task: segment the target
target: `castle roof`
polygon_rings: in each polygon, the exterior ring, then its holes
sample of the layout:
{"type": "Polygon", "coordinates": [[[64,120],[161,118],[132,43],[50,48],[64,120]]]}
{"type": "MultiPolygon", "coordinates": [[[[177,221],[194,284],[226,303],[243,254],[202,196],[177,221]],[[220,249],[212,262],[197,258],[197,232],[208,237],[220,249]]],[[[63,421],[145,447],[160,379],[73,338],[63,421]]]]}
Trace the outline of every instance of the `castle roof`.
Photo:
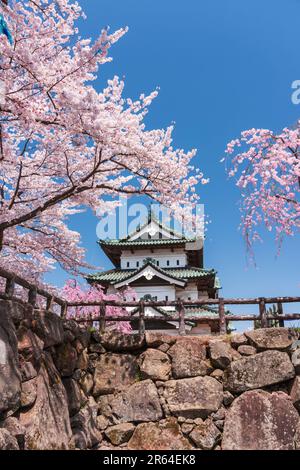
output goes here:
{"type": "Polygon", "coordinates": [[[193,267],[171,268],[163,268],[156,266],[152,261],[148,260],[142,267],[135,269],[115,269],[87,275],[87,279],[89,283],[98,282],[104,284],[111,284],[120,287],[120,284],[129,284],[134,280],[142,276],[147,269],[147,267],[151,267],[153,276],[163,277],[170,282],[174,282],[176,284],[184,286],[188,280],[192,280],[211,279],[213,282],[213,288],[218,289],[221,287],[218,279],[216,276],[216,271],[212,269],[208,269],[193,267]]]}
{"type": "MultiPolygon", "coordinates": [[[[218,318],[219,316],[218,309],[210,307],[206,305],[201,306],[203,307],[193,306],[185,306],[185,318],[187,319],[196,317],[199,318],[203,317],[218,318]]],[[[162,307],[154,306],[156,307],[151,307],[153,311],[155,311],[161,315],[167,317],[175,317],[179,314],[173,310],[167,310],[162,307]]],[[[139,307],[137,307],[129,312],[132,316],[139,313],[139,307]]]]}
{"type": "Polygon", "coordinates": [[[195,242],[195,238],[192,239],[182,238],[179,239],[175,238],[148,239],[137,238],[133,240],[123,239],[119,239],[99,240],[98,242],[102,248],[106,246],[116,246],[122,248],[148,247],[157,246],[155,247],[165,246],[169,247],[170,246],[184,246],[188,242],[195,242]]]}
{"type": "Polygon", "coordinates": [[[150,210],[146,221],[127,236],[120,239],[99,239],[98,243],[115,267],[119,268],[122,251],[126,250],[135,251],[135,250],[169,249],[184,248],[188,255],[188,265],[203,266],[203,238],[198,238],[194,236],[185,235],[166,225],[155,216],[151,210],[150,210]]]}

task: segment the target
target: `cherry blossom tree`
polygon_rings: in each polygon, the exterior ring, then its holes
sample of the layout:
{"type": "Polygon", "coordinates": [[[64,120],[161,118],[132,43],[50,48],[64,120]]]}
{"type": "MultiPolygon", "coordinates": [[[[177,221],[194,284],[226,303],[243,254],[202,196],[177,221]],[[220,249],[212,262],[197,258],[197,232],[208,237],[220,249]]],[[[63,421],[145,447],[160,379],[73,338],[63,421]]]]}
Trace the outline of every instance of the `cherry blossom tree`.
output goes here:
{"type": "Polygon", "coordinates": [[[101,216],[118,204],[117,199],[119,194],[132,195],[136,194],[147,195],[178,213],[184,203],[195,203],[197,199],[195,187],[200,182],[206,183],[201,172],[190,165],[196,150],[186,152],[172,146],[172,128],[147,130],[144,123],[144,118],[152,101],[157,95],[157,90],[136,100],[123,97],[124,82],[117,77],[113,78],[102,91],[98,92],[92,83],[99,77],[99,69],[111,59],[108,55],[109,48],[125,34],[127,28],[111,33],[104,28],[95,41],[81,38],[76,27],[77,20],[84,15],[79,5],[71,0],[10,0],[4,3],[0,1],[1,9],[13,41],[4,34],[0,35],[0,81],[4,88],[0,112],[0,265],[36,281],[57,262],[70,273],[76,273],[85,266],[83,249],[80,244],[80,235],[68,228],[68,218],[88,207],[101,216]]]}
{"type": "MultiPolygon", "coordinates": [[[[106,300],[113,300],[118,301],[122,300],[121,295],[115,294],[110,294],[112,295],[105,294],[103,288],[99,285],[95,285],[83,287],[75,280],[71,278],[65,285],[61,293],[64,298],[69,302],[80,302],[85,303],[106,300]]],[[[108,329],[112,329],[127,334],[132,331],[130,323],[121,321],[117,322],[109,321],[109,317],[128,316],[128,311],[124,308],[112,306],[106,306],[106,315],[107,319],[106,326],[108,329]]],[[[82,306],[78,307],[68,307],[68,319],[86,319],[90,321],[99,316],[99,307],[87,306],[82,306]]],[[[128,301],[135,300],[136,296],[133,290],[129,286],[123,293],[123,295],[128,301]]]]}
{"type": "Polygon", "coordinates": [[[269,231],[274,230],[276,238],[280,243],[284,235],[292,235],[299,233],[300,225],[300,120],[294,128],[285,128],[278,134],[266,129],[253,129],[242,132],[241,137],[230,142],[227,147],[229,177],[236,177],[236,183],[241,192],[242,229],[247,241],[248,247],[251,247],[253,241],[261,238],[258,228],[263,223],[269,231]]]}

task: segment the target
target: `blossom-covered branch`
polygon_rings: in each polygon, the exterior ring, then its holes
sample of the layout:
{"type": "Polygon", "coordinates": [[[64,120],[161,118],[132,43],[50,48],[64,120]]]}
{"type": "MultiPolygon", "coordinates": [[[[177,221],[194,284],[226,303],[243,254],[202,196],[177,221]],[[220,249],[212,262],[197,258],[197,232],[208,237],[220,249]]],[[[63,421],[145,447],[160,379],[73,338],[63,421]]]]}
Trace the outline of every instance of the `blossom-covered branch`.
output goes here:
{"type": "Polygon", "coordinates": [[[0,237],[1,263],[36,281],[56,262],[73,274],[85,265],[79,234],[68,228],[67,218],[89,207],[100,216],[117,205],[117,195],[122,194],[145,194],[176,211],[185,203],[194,203],[197,199],[195,187],[202,178],[201,172],[194,171],[190,163],[196,151],[185,152],[172,146],[172,128],[147,130],[143,121],[151,102],[158,95],[155,91],[136,100],[127,99],[123,96],[124,82],[117,77],[113,78],[102,91],[98,92],[93,85],[101,67],[111,59],[108,55],[109,48],[126,33],[126,28],[112,33],[103,29],[95,41],[80,38],[75,23],[83,14],[79,5],[69,0],[28,0],[13,0],[6,5],[0,2],[12,39],[12,45],[5,35],[0,35],[0,80],[4,85],[4,96],[0,110],[0,237]]]}
{"type": "Polygon", "coordinates": [[[242,228],[249,247],[253,240],[260,239],[258,228],[263,223],[269,231],[275,230],[277,240],[281,239],[283,235],[292,235],[299,231],[300,227],[300,120],[294,129],[285,128],[278,134],[266,129],[253,129],[242,132],[241,138],[231,141],[227,147],[227,154],[230,161],[229,176],[237,178],[236,184],[240,188],[242,197],[241,202],[241,208],[243,213],[242,222],[242,228]]]}

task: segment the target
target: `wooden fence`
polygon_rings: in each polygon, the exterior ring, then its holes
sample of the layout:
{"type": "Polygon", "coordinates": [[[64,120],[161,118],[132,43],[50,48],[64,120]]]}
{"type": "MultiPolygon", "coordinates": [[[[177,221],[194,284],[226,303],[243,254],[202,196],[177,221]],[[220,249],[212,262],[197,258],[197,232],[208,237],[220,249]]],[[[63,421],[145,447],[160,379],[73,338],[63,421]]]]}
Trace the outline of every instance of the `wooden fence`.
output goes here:
{"type": "Polygon", "coordinates": [[[193,301],[184,301],[180,300],[174,301],[116,301],[110,300],[95,302],[67,302],[61,298],[52,294],[41,288],[10,272],[0,268],[0,277],[5,281],[5,286],[3,290],[0,294],[0,298],[20,301],[16,294],[16,285],[20,286],[28,291],[27,305],[29,304],[34,308],[37,302],[37,296],[41,296],[45,301],[45,309],[53,311],[55,303],[59,308],[60,314],[63,318],[67,317],[68,308],[77,307],[99,307],[99,314],[89,319],[85,318],[76,318],[77,322],[97,321],[101,332],[105,332],[106,322],[117,322],[122,321],[131,322],[137,319],[129,312],[124,312],[124,316],[106,316],[106,307],[111,306],[123,308],[131,308],[138,309],[139,327],[140,334],[143,334],[146,328],[147,321],[162,321],[169,322],[171,321],[179,323],[179,334],[185,334],[185,326],[186,322],[218,322],[220,333],[224,334],[227,330],[228,323],[232,321],[259,321],[261,327],[268,327],[273,319],[282,322],[289,320],[300,320],[300,313],[284,313],[283,309],[283,305],[289,303],[300,303],[300,297],[270,297],[248,298],[234,298],[200,299],[193,301]],[[208,316],[191,316],[185,317],[185,307],[196,307],[203,308],[214,305],[219,314],[216,317],[208,316]],[[231,305],[253,305],[258,306],[258,314],[227,314],[225,307],[231,305]],[[149,317],[145,316],[145,307],[175,307],[176,313],[171,315],[167,311],[163,317],[159,315],[149,317]],[[277,305],[277,314],[267,314],[267,304],[277,305]]]}

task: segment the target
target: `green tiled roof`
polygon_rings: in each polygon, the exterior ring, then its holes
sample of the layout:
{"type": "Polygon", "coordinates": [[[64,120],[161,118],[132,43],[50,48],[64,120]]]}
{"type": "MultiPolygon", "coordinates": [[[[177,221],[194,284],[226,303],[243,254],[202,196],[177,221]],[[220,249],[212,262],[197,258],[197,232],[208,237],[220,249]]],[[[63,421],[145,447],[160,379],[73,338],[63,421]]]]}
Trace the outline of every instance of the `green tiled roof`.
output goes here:
{"type": "MultiPolygon", "coordinates": [[[[194,267],[188,268],[164,268],[158,267],[154,265],[157,270],[164,273],[169,276],[173,277],[179,280],[185,280],[196,279],[204,277],[216,274],[214,270],[209,270],[201,268],[194,267]]],[[[116,269],[108,271],[99,272],[94,274],[88,274],[87,279],[95,281],[104,281],[112,283],[115,283],[123,281],[131,277],[144,268],[144,267],[135,270],[129,269],[128,270],[116,269]]]]}
{"type": "Polygon", "coordinates": [[[218,310],[211,308],[207,306],[199,307],[195,307],[191,306],[185,308],[185,318],[192,317],[200,317],[202,316],[214,318],[219,316],[218,311],[218,310]]]}
{"type": "Polygon", "coordinates": [[[127,247],[138,246],[155,246],[166,245],[170,246],[175,245],[179,245],[188,242],[192,242],[196,240],[194,239],[179,238],[173,239],[169,239],[165,238],[159,239],[140,239],[142,238],[134,240],[121,240],[117,239],[103,240],[99,240],[98,243],[102,246],[117,246],[124,247],[129,246],[127,247]]]}
{"type": "Polygon", "coordinates": [[[202,268],[192,267],[190,268],[163,268],[163,272],[164,271],[168,274],[179,279],[191,279],[195,278],[204,277],[215,274],[215,273],[214,269],[210,270],[202,268]]]}
{"type": "Polygon", "coordinates": [[[134,272],[135,274],[136,270],[128,270],[114,269],[116,270],[105,271],[87,275],[87,279],[98,281],[118,282],[123,280],[131,276],[134,272]]]}
{"type": "MultiPolygon", "coordinates": [[[[195,307],[191,306],[185,308],[185,318],[188,319],[194,317],[209,317],[214,318],[218,317],[218,310],[211,308],[207,306],[199,307],[195,307]]],[[[152,308],[162,315],[167,316],[178,317],[178,313],[174,310],[166,310],[162,307],[154,307],[152,308]]],[[[133,315],[139,311],[139,310],[140,309],[136,308],[130,312],[133,315]]]]}
{"type": "MultiPolygon", "coordinates": [[[[200,317],[198,318],[205,317],[209,317],[213,318],[218,317],[218,311],[205,306],[201,307],[186,307],[185,310],[185,317],[186,319],[194,317],[200,317]]],[[[170,315],[170,312],[163,310],[163,308],[157,308],[156,306],[156,310],[157,310],[165,315],[170,315]]],[[[176,316],[178,316],[177,312],[172,312],[171,315],[176,316]]]]}

